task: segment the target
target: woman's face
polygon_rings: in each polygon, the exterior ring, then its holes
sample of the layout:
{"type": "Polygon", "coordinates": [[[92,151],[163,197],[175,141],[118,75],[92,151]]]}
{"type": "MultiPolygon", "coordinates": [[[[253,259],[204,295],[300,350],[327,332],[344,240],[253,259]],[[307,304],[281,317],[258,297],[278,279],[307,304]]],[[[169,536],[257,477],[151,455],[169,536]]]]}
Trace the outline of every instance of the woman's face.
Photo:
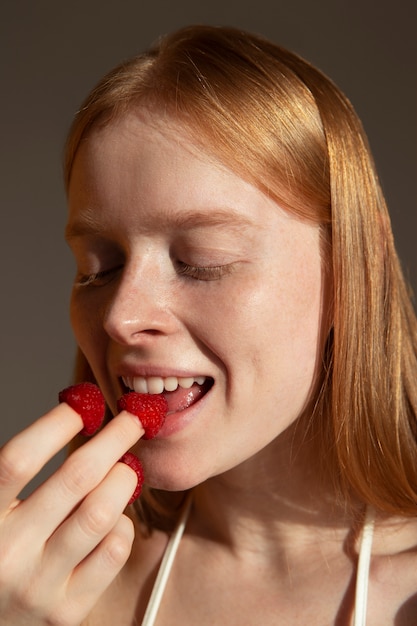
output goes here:
{"type": "Polygon", "coordinates": [[[94,130],[77,152],[69,192],[69,219],[67,235],[77,263],[77,274],[72,297],[71,316],[76,337],[113,412],[118,398],[128,387],[157,393],[164,387],[171,412],[156,439],[139,442],[135,449],[145,466],[148,483],[166,489],[184,489],[240,464],[271,444],[300,414],[311,390],[321,342],[322,269],[318,227],[299,221],[284,211],[271,199],[204,152],[178,123],[143,113],[129,114],[105,127],[94,130]]]}

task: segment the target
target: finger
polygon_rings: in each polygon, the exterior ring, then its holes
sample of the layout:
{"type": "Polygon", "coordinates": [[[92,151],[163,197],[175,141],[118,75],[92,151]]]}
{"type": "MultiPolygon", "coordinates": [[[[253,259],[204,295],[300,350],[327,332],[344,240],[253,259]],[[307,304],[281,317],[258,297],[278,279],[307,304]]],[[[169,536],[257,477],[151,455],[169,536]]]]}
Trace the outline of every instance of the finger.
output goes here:
{"type": "Polygon", "coordinates": [[[60,580],[65,581],[68,577],[69,573],[97,547],[115,526],[136,486],[137,478],[135,473],[130,467],[123,463],[116,463],[105,478],[96,489],[90,493],[68,519],[61,525],[47,542],[44,553],[43,570],[53,572],[53,577],[49,584],[55,584],[60,580]]]}
{"type": "MultiPolygon", "coordinates": [[[[15,618],[18,612],[25,624],[32,624],[36,614],[39,616],[39,624],[82,624],[106,588],[112,581],[126,562],[130,553],[134,538],[133,522],[124,515],[120,516],[113,527],[89,557],[78,566],[74,571],[70,572],[65,581],[53,577],[54,571],[47,565],[40,566],[36,576],[21,576],[21,588],[14,594],[18,601],[18,607],[17,611],[13,611],[11,619],[15,618]]],[[[7,624],[16,623],[7,620],[7,624]]]]}
{"type": "Polygon", "coordinates": [[[78,604],[80,617],[89,614],[99,598],[124,566],[130,555],[134,538],[134,531],[133,522],[124,514],[117,522],[112,530],[97,547],[76,569],[69,581],[66,596],[70,605],[78,604]]]}
{"type": "Polygon", "coordinates": [[[22,490],[38,473],[47,462],[60,450],[82,429],[83,425],[81,418],[75,411],[65,404],[60,404],[14,437],[0,449],[0,515],[6,511],[22,490]]]}
{"type": "Polygon", "coordinates": [[[70,514],[83,499],[101,483],[110,470],[124,453],[137,442],[144,432],[143,428],[137,419],[127,412],[123,412],[110,421],[108,425],[90,440],[74,452],[54,474],[50,477],[14,511],[14,520],[15,528],[20,527],[23,534],[30,518],[32,529],[37,529],[38,539],[46,542],[56,529],[70,514]]]}

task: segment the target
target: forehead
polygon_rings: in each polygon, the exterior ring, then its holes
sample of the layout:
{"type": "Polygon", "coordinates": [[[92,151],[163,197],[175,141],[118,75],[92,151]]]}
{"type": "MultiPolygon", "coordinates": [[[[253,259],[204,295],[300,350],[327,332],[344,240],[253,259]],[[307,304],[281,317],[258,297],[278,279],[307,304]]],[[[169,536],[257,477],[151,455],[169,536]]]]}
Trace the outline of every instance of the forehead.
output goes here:
{"type": "Polygon", "coordinates": [[[234,177],[236,183],[239,177],[201,146],[194,139],[189,129],[173,119],[139,110],[124,115],[103,126],[94,127],[81,144],[75,157],[71,179],[76,179],[78,184],[85,183],[88,190],[95,190],[94,182],[99,182],[99,187],[104,187],[107,179],[103,177],[104,173],[111,174],[112,183],[121,178],[146,186],[146,181],[154,183],[159,174],[159,186],[167,185],[179,178],[183,181],[188,176],[189,182],[188,186],[192,187],[192,175],[199,175],[199,185],[203,179],[209,180],[215,173],[218,178],[228,178],[229,185],[234,177]]]}
{"type": "Polygon", "coordinates": [[[85,222],[117,214],[125,216],[130,212],[140,213],[143,227],[156,216],[165,223],[181,220],[189,225],[207,220],[212,223],[242,226],[250,224],[260,226],[267,219],[269,211],[285,214],[274,202],[253,185],[244,180],[207,152],[196,142],[187,128],[176,121],[144,112],[131,113],[104,126],[95,128],[82,143],[75,158],[69,189],[70,219],[83,218],[85,222]]]}
{"type": "Polygon", "coordinates": [[[96,160],[100,157],[100,153],[106,152],[106,158],[110,155],[114,158],[127,152],[130,158],[133,152],[138,158],[142,155],[148,158],[154,153],[161,159],[165,153],[169,153],[169,160],[174,164],[176,153],[181,160],[185,157],[205,164],[210,163],[215,167],[230,171],[229,167],[221,163],[221,159],[214,155],[212,150],[204,140],[198,130],[194,130],[189,126],[168,114],[164,114],[158,111],[150,112],[146,107],[139,107],[102,123],[98,122],[85,136],[78,149],[74,161],[79,160],[79,155],[96,160]]]}

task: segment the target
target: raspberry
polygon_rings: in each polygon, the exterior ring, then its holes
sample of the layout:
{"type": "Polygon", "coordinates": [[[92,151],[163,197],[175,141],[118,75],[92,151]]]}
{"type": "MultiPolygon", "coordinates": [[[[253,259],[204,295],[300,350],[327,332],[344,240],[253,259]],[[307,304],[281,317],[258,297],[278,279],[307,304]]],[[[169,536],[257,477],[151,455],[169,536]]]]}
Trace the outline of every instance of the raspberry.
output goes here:
{"type": "Polygon", "coordinates": [[[128,392],[119,399],[117,405],[119,411],[126,410],[138,417],[145,431],[143,439],[149,440],[156,436],[164,422],[168,408],[166,400],[162,394],[145,394],[134,392],[128,392]]]}
{"type": "Polygon", "coordinates": [[[135,489],[128,503],[131,504],[139,497],[141,493],[144,480],[144,475],[142,465],[138,458],[134,454],[127,452],[121,457],[120,461],[128,465],[136,472],[137,478],[137,484],[135,489]]]}
{"type": "Polygon", "coordinates": [[[101,391],[95,384],[87,382],[73,385],[66,388],[59,392],[59,402],[65,402],[78,413],[79,413],[84,423],[84,427],[80,434],[87,436],[93,435],[99,428],[103,422],[105,414],[105,402],[101,391]]]}

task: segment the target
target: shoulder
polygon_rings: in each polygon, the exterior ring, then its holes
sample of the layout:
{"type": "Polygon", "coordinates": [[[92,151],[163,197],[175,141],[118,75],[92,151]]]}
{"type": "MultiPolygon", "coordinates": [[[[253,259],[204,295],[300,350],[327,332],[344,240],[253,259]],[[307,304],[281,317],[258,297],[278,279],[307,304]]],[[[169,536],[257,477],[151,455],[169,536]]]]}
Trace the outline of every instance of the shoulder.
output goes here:
{"type": "Polygon", "coordinates": [[[372,555],[369,588],[369,609],[372,617],[371,624],[394,624],[398,626],[414,626],[417,622],[417,518],[405,519],[396,518],[376,523],[372,555]],[[390,619],[386,621],[389,614],[390,619]]]}

